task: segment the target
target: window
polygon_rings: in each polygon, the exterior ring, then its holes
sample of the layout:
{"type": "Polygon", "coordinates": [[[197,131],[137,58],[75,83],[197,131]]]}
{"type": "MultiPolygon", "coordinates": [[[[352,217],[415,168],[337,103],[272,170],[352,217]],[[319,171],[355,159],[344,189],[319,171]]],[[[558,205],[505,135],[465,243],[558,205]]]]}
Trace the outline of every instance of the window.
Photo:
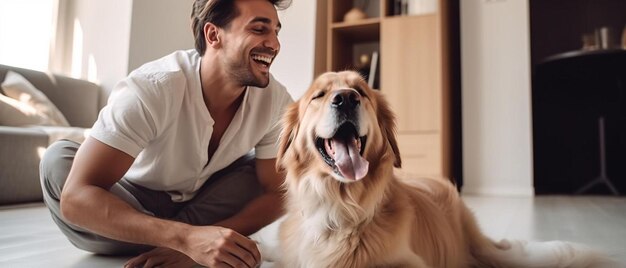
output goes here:
{"type": "Polygon", "coordinates": [[[56,10],[57,0],[0,0],[0,64],[44,71],[48,70],[51,40],[55,26],[54,19],[54,14],[56,10]]]}

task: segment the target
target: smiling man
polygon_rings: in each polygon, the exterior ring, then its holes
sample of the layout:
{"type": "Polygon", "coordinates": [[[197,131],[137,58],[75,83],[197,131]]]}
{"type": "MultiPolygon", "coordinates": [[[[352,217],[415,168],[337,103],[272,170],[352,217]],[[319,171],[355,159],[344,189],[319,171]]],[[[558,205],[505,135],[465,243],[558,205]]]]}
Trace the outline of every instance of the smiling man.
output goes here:
{"type": "Polygon", "coordinates": [[[191,17],[196,49],[176,52],[140,67],[118,84],[93,127],[89,138],[81,145],[68,141],[57,142],[47,150],[40,167],[44,198],[56,223],[72,243],[81,249],[102,254],[141,254],[127,262],[127,266],[136,267],[172,266],[181,267],[199,264],[211,267],[254,267],[261,263],[261,258],[255,243],[246,237],[278,218],[282,213],[280,186],[285,177],[275,170],[280,113],[292,100],[285,88],[272,77],[269,70],[280,49],[278,34],[281,26],[277,14],[277,8],[285,8],[290,2],[274,0],[195,0],[191,17]]]}

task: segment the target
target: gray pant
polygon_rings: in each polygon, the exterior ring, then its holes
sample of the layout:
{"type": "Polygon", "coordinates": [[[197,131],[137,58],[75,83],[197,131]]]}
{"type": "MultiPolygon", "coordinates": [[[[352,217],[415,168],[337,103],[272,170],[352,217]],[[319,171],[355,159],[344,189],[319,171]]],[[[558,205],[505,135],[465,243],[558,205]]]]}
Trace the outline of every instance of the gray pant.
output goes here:
{"type": "MultiPolygon", "coordinates": [[[[211,176],[193,199],[186,202],[172,202],[170,197],[167,193],[160,191],[155,191],[135,184],[123,178],[111,188],[110,192],[122,199],[139,211],[156,217],[183,222],[193,225],[210,225],[234,215],[253,199],[261,194],[262,189],[256,176],[254,161],[254,156],[250,154],[239,159],[226,168],[211,176]]],[[[152,246],[133,244],[110,239],[93,233],[67,222],[60,213],[60,196],[74,159],[75,154],[80,145],[72,141],[62,140],[54,143],[47,149],[41,161],[40,168],[40,175],[45,204],[49,209],[53,219],[72,244],[81,249],[95,253],[111,255],[125,255],[136,254],[150,250],[152,246]]]]}

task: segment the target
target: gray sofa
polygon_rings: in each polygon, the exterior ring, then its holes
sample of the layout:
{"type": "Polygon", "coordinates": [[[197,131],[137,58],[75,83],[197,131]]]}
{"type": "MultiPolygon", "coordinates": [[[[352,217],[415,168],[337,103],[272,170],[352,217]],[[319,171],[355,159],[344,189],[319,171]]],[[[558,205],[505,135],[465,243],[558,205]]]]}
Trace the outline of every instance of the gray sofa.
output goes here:
{"type": "MultiPolygon", "coordinates": [[[[43,199],[39,179],[39,166],[41,149],[47,147],[49,142],[48,134],[40,129],[21,127],[0,126],[0,205],[39,201],[43,199]]],[[[19,73],[50,99],[64,115],[72,127],[90,128],[96,120],[99,111],[106,101],[106,92],[96,84],[83,80],[31,70],[2,65],[0,65],[0,83],[5,80],[6,73],[10,70],[19,73]]]]}

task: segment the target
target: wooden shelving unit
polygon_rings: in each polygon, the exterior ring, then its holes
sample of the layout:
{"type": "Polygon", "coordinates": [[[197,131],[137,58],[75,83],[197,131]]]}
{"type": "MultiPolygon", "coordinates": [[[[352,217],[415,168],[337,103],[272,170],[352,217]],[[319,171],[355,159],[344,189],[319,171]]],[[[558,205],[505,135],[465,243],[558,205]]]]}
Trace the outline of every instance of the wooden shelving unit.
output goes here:
{"type": "Polygon", "coordinates": [[[337,71],[356,68],[360,54],[376,51],[379,53],[379,88],[387,98],[397,116],[398,128],[398,136],[403,162],[403,171],[413,174],[428,176],[451,176],[450,105],[450,91],[448,58],[447,21],[447,0],[437,0],[437,11],[416,15],[394,15],[394,0],[369,0],[370,5],[376,5],[368,18],[352,22],[343,22],[343,15],[355,6],[353,0],[319,0],[318,5],[318,27],[324,27],[325,31],[318,31],[317,38],[326,42],[320,42],[316,51],[326,56],[316,56],[316,76],[324,71],[337,71]]]}

